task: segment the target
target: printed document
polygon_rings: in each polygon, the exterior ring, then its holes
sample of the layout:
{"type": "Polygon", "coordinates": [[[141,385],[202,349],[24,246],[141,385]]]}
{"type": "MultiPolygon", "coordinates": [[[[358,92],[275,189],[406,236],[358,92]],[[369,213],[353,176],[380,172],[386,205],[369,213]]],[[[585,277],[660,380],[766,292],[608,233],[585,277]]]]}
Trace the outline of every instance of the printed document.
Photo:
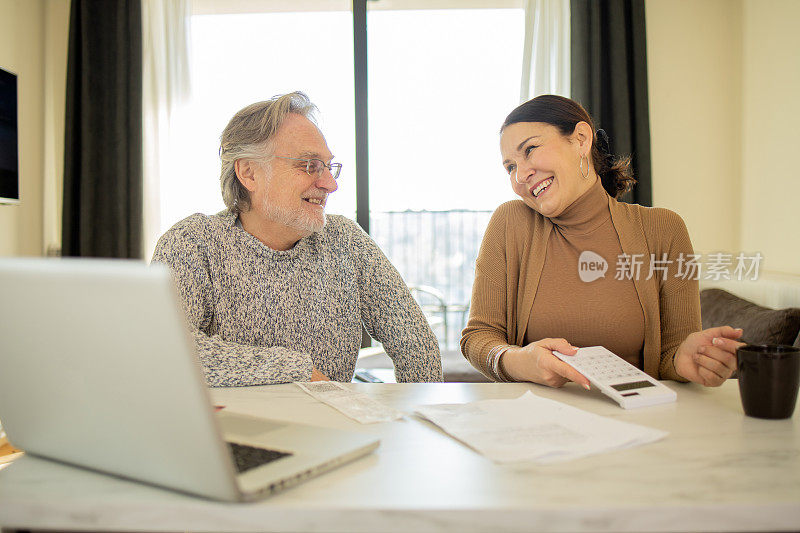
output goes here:
{"type": "Polygon", "coordinates": [[[395,420],[403,417],[404,413],[383,404],[364,394],[351,390],[338,382],[330,381],[315,381],[311,382],[295,383],[302,389],[316,399],[336,409],[352,419],[365,424],[395,420]]]}
{"type": "Polygon", "coordinates": [[[452,436],[497,463],[552,463],[646,444],[665,438],[667,432],[596,415],[556,401],[539,397],[528,391],[519,398],[511,400],[500,399],[479,401],[465,404],[442,404],[423,406],[416,409],[417,414],[437,425],[452,436]]]}

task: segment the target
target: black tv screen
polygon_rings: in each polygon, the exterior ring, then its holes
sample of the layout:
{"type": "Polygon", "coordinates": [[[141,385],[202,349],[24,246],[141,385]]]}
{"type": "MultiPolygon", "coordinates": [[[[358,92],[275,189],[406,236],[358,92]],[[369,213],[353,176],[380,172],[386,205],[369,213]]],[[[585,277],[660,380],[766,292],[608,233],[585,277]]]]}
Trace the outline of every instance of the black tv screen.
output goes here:
{"type": "Polygon", "coordinates": [[[18,158],[17,79],[16,75],[0,68],[0,203],[16,203],[20,201],[19,173],[18,158]]]}

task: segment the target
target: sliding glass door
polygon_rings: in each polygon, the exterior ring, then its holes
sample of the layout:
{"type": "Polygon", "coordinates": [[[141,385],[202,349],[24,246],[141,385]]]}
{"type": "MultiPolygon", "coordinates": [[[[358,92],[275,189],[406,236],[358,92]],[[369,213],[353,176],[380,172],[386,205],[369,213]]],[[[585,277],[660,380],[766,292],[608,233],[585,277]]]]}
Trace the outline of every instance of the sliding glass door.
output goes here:
{"type": "Polygon", "coordinates": [[[491,211],[513,196],[499,157],[499,128],[505,115],[518,104],[524,34],[524,13],[522,7],[490,8],[453,8],[464,3],[428,3],[395,1],[386,7],[382,2],[368,3],[369,111],[369,197],[370,233],[412,287],[422,287],[417,296],[435,318],[436,332],[445,347],[456,349],[466,316],[478,248],[491,211]]]}
{"type": "Polygon", "coordinates": [[[215,213],[223,208],[219,190],[217,152],[220,132],[237,109],[277,94],[302,89],[320,108],[321,127],[336,158],[344,165],[339,189],[329,200],[327,211],[361,220],[427,309],[442,346],[456,349],[466,315],[478,247],[491,211],[513,196],[499,160],[499,127],[504,117],[519,101],[525,16],[521,0],[496,1],[412,0],[383,0],[367,2],[368,11],[355,28],[351,3],[334,0],[285,1],[281,0],[195,0],[192,21],[192,99],[175,120],[178,143],[170,158],[171,171],[161,182],[161,232],[193,212],[215,213]],[[366,30],[366,61],[360,61],[353,36],[366,30]],[[356,130],[356,112],[367,110],[368,135],[356,130]],[[363,194],[358,195],[356,164],[358,154],[364,155],[360,180],[363,194]],[[360,76],[367,81],[358,92],[353,81],[360,76]]]}

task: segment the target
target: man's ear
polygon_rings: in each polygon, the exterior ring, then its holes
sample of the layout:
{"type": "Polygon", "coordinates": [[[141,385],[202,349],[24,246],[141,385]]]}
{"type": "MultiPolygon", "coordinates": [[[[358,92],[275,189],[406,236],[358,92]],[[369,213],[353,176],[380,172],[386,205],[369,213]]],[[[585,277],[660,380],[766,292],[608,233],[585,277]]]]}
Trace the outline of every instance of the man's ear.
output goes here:
{"type": "Polygon", "coordinates": [[[255,167],[256,163],[254,161],[246,159],[237,159],[234,164],[235,173],[239,181],[248,191],[252,192],[256,189],[255,172],[255,167]]]}
{"type": "Polygon", "coordinates": [[[591,126],[586,121],[579,121],[576,125],[572,135],[574,140],[578,143],[581,153],[586,154],[590,153],[593,142],[593,134],[591,126]]]}

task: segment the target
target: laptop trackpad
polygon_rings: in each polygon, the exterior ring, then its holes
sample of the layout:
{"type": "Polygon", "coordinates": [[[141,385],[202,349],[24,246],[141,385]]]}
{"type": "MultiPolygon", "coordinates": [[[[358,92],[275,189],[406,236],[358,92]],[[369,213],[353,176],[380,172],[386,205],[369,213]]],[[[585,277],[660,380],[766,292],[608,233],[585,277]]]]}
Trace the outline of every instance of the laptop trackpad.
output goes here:
{"type": "Polygon", "coordinates": [[[287,425],[280,422],[242,416],[237,416],[230,413],[219,413],[218,418],[223,434],[234,434],[244,436],[253,436],[276,430],[284,427],[287,425]]]}

